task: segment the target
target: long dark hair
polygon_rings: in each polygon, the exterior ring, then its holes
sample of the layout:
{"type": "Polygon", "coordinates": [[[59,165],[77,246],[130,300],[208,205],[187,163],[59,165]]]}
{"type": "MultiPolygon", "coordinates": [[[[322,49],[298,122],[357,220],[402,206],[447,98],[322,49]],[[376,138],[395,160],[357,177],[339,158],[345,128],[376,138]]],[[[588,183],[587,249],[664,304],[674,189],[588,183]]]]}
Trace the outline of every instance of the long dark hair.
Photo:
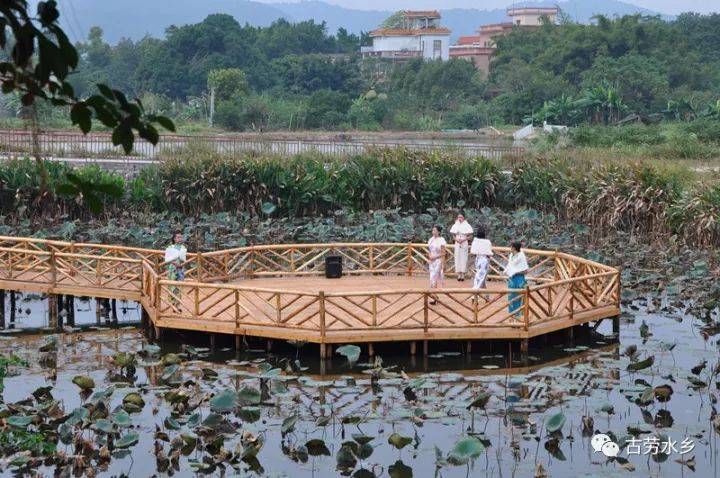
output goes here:
{"type": "Polygon", "coordinates": [[[515,251],[520,252],[522,247],[522,242],[520,241],[515,241],[511,243],[511,246],[515,251]]]}
{"type": "Polygon", "coordinates": [[[175,239],[177,235],[183,235],[183,231],[179,230],[175,230],[172,234],[170,243],[175,244],[175,239]]]}

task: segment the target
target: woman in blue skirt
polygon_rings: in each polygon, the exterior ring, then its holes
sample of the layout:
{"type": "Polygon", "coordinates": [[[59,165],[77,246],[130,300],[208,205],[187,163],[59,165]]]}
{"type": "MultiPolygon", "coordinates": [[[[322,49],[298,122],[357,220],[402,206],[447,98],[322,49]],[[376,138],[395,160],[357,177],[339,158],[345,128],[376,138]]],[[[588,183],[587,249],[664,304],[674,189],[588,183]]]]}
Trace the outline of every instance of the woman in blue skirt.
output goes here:
{"type": "MultiPolygon", "coordinates": [[[[508,287],[511,289],[524,289],[526,285],[525,275],[529,268],[526,259],[524,252],[521,251],[522,246],[521,242],[517,241],[511,244],[511,252],[508,259],[508,263],[505,269],[505,273],[508,278],[508,287]]],[[[509,305],[508,307],[510,312],[518,312],[522,305],[522,295],[515,292],[511,292],[508,298],[509,305]]]]}

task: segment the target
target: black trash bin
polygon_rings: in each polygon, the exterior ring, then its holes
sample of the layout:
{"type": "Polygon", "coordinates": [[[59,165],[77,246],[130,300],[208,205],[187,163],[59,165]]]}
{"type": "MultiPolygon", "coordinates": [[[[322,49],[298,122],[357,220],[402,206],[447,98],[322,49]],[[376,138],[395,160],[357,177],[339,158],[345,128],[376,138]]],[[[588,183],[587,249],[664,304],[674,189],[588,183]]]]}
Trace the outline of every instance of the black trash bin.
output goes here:
{"type": "Polygon", "coordinates": [[[325,272],[326,278],[340,278],[342,275],[342,256],[327,256],[325,259],[325,272]]]}

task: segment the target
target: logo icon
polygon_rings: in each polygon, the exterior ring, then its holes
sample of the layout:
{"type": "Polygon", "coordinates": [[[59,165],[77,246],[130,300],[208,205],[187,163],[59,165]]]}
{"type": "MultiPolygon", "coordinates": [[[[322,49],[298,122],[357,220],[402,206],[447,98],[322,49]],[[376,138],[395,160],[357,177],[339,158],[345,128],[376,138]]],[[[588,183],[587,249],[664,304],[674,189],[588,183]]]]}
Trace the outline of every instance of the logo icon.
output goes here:
{"type": "Polygon", "coordinates": [[[591,445],[594,451],[603,453],[607,457],[615,457],[619,454],[620,450],[619,446],[614,442],[611,439],[608,435],[604,434],[597,434],[591,437],[591,445]]]}

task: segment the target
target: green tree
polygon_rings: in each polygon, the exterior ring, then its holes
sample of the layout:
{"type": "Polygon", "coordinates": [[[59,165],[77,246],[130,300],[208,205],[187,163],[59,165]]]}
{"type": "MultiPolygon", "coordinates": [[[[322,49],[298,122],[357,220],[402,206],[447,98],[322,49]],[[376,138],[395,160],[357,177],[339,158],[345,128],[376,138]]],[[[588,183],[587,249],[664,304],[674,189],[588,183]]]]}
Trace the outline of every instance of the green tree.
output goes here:
{"type": "MultiPolygon", "coordinates": [[[[145,117],[141,102],[128,100],[122,92],[99,83],[97,93],[83,99],[77,97],[68,77],[78,67],[79,55],[58,23],[60,15],[56,0],[40,1],[37,5],[37,15],[30,16],[26,0],[5,0],[0,6],[1,31],[0,38],[0,48],[7,49],[10,53],[9,57],[0,62],[0,80],[3,94],[18,93],[24,106],[32,108],[39,102],[48,102],[56,106],[69,107],[71,120],[85,133],[90,132],[94,119],[113,129],[112,140],[114,145],[121,145],[127,153],[132,150],[136,134],[156,145],[159,138],[156,124],[174,131],[174,124],[165,117],[150,115],[145,117]]],[[[39,152],[37,137],[35,137],[35,155],[41,178],[42,196],[49,195],[47,170],[39,152]]],[[[82,183],[68,185],[88,195],[94,185],[82,183]]],[[[36,135],[38,128],[32,128],[36,135]]]]}

